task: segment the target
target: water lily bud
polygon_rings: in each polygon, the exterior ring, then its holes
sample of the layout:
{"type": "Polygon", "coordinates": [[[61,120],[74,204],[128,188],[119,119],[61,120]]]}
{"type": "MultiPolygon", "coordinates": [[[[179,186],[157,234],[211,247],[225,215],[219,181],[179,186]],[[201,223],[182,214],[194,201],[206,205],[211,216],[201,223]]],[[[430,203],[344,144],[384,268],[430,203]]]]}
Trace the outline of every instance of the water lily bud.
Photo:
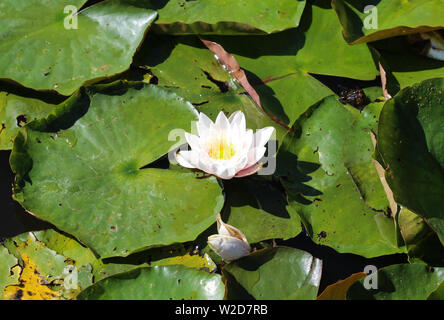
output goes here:
{"type": "Polygon", "coordinates": [[[430,58],[432,58],[438,60],[444,61],[444,38],[439,32],[435,31],[433,32],[421,33],[420,35],[422,39],[430,41],[430,45],[425,49],[425,55],[430,58]]]}
{"type": "Polygon", "coordinates": [[[240,258],[248,254],[252,250],[244,234],[238,229],[230,225],[224,223],[221,218],[220,213],[217,217],[218,235],[212,235],[208,237],[208,244],[212,250],[216,252],[224,261],[232,261],[240,258]]]}
{"type": "Polygon", "coordinates": [[[259,130],[253,134],[253,130],[246,128],[246,122],[244,114],[240,111],[236,111],[228,119],[223,112],[220,112],[214,124],[204,113],[199,113],[199,120],[197,124],[198,136],[187,133],[185,133],[185,137],[192,150],[188,151],[181,151],[176,154],[176,159],[179,164],[187,168],[196,168],[223,179],[230,179],[234,177],[241,177],[253,174],[260,170],[262,165],[257,163],[264,155],[266,151],[265,146],[271,137],[274,131],[274,127],[266,127],[259,130]]]}

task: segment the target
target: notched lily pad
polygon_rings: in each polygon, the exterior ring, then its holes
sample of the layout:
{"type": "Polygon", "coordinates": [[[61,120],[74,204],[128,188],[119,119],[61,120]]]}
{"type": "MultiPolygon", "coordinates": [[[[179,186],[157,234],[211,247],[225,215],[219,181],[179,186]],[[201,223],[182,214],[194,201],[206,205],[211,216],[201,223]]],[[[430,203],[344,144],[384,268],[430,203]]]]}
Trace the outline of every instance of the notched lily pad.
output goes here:
{"type": "Polygon", "coordinates": [[[93,283],[92,265],[97,261],[89,249],[83,247],[75,241],[52,230],[37,232],[31,232],[6,240],[0,248],[0,253],[7,249],[10,253],[9,258],[1,261],[6,263],[5,267],[11,264],[9,260],[15,260],[15,265],[11,268],[9,280],[1,279],[0,285],[4,286],[0,292],[0,298],[8,300],[52,300],[69,299],[93,283]],[[60,247],[57,243],[67,245],[60,247]],[[10,281],[13,277],[15,281],[10,281]]]}
{"type": "Polygon", "coordinates": [[[341,22],[345,39],[350,43],[354,44],[365,43],[387,38],[403,35],[434,30],[444,27],[444,22],[442,18],[442,10],[437,8],[442,8],[443,0],[414,0],[410,1],[396,0],[383,0],[377,1],[357,0],[333,0],[332,4],[341,22]]]}
{"type": "Polygon", "coordinates": [[[428,224],[437,234],[442,244],[444,244],[444,146],[443,142],[444,134],[442,124],[444,120],[444,78],[437,78],[424,81],[401,91],[392,99],[386,102],[381,113],[379,125],[379,136],[377,148],[383,162],[383,166],[386,170],[386,178],[397,202],[411,211],[423,217],[428,224]]]}
{"type": "Polygon", "coordinates": [[[378,104],[368,105],[362,112],[350,106],[339,103],[336,97],[331,96],[311,107],[293,126],[293,132],[287,135],[278,154],[278,173],[286,190],[291,207],[300,215],[306,229],[315,242],[329,246],[342,253],[353,253],[368,257],[372,257],[400,252],[405,249],[398,248],[393,217],[384,190],[372,161],[373,148],[370,132],[376,125],[380,108],[378,104]]]}
{"type": "Polygon", "coordinates": [[[149,1],[148,3],[140,0],[130,0],[133,2],[142,6],[146,6],[155,9],[159,12],[159,18],[156,22],[154,31],[171,34],[220,34],[225,35],[248,34],[263,34],[276,32],[291,28],[297,27],[304,9],[306,1],[302,0],[293,1],[291,0],[285,0],[277,2],[273,0],[264,0],[259,2],[254,0],[226,0],[221,3],[219,0],[191,1],[186,0],[172,1],[168,1],[163,5],[154,5],[149,1]]]}
{"type": "Polygon", "coordinates": [[[383,268],[377,272],[377,289],[367,289],[365,283],[366,279],[361,280],[351,286],[347,293],[347,299],[352,300],[425,300],[444,282],[444,268],[435,268],[427,266],[423,264],[399,264],[383,268]]]}
{"type": "Polygon", "coordinates": [[[2,40],[0,47],[0,78],[10,79],[27,87],[39,90],[54,90],[65,95],[70,95],[85,82],[111,76],[127,69],[137,48],[142,40],[146,30],[157,16],[156,11],[133,7],[124,1],[116,0],[106,1],[77,12],[86,2],[86,0],[59,1],[31,0],[18,4],[13,0],[4,0],[0,13],[0,36],[2,40]]]}
{"type": "Polygon", "coordinates": [[[23,97],[5,92],[0,92],[0,150],[8,150],[12,148],[14,138],[21,127],[34,120],[48,115],[55,106],[55,105],[43,102],[41,100],[23,97]]]}
{"type": "Polygon", "coordinates": [[[197,235],[212,224],[223,203],[223,196],[215,178],[197,179],[193,173],[146,166],[168,153],[176,142],[168,139],[172,130],[189,130],[192,121],[197,121],[196,111],[192,105],[176,94],[155,86],[138,83],[132,84],[118,82],[113,84],[90,87],[81,90],[66,102],[57,107],[47,118],[31,123],[24,128],[16,139],[11,158],[11,165],[17,175],[14,196],[26,209],[41,219],[49,221],[62,230],[74,236],[101,257],[122,256],[153,246],[158,246],[194,240],[197,235]]]}
{"type": "Polygon", "coordinates": [[[253,299],[261,300],[274,299],[278,300],[282,299],[289,300],[311,300],[316,298],[320,282],[322,270],[322,261],[316,258],[304,251],[297,249],[285,247],[275,247],[261,250],[252,253],[238,260],[231,262],[223,268],[223,274],[227,288],[226,299],[253,299]]]}

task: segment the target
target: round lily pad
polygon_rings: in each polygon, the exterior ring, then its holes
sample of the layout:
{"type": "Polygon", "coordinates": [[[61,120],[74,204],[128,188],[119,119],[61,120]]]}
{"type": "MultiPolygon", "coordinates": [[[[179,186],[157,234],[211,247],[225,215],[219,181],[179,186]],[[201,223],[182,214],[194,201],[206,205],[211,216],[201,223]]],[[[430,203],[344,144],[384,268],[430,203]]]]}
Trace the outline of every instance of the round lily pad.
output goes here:
{"type": "Polygon", "coordinates": [[[228,299],[242,299],[253,298],[259,300],[275,299],[280,300],[310,300],[316,298],[320,282],[322,270],[322,260],[313,257],[310,253],[297,249],[285,247],[275,247],[260,250],[230,263],[223,268],[223,274],[226,280],[228,299]]]}
{"type": "Polygon", "coordinates": [[[444,146],[443,142],[444,134],[443,126],[444,116],[444,78],[437,78],[424,81],[400,91],[394,98],[386,102],[380,115],[378,149],[386,170],[386,179],[394,194],[395,200],[400,204],[406,207],[411,211],[423,217],[428,224],[437,234],[441,242],[444,243],[444,146]]]}
{"type": "Polygon", "coordinates": [[[65,103],[59,106],[47,118],[28,124],[16,138],[10,164],[18,177],[13,196],[30,212],[39,218],[51,222],[60,229],[74,236],[101,257],[122,256],[150,247],[190,241],[212,224],[223,203],[223,196],[215,178],[197,179],[194,173],[159,168],[149,164],[167,154],[175,142],[168,139],[172,130],[190,130],[191,122],[197,119],[197,113],[192,105],[176,94],[152,85],[118,83],[82,89],[65,103]]]}
{"type": "Polygon", "coordinates": [[[129,67],[133,56],[144,36],[146,30],[157,16],[156,11],[134,7],[121,0],[106,1],[80,10],[87,0],[65,0],[61,1],[31,0],[27,1],[3,0],[0,9],[0,36],[2,40],[0,47],[0,78],[11,79],[27,87],[39,90],[54,90],[65,95],[70,95],[85,82],[111,76],[124,71],[129,67]]]}

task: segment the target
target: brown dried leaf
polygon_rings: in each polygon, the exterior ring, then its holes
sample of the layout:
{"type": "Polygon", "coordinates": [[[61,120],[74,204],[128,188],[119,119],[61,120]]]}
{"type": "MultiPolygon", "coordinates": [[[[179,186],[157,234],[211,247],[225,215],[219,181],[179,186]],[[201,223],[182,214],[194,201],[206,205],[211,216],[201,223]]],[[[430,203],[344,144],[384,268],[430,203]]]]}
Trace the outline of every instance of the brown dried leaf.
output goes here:
{"type": "Polygon", "coordinates": [[[269,117],[274,121],[288,130],[291,130],[286,124],[277,118],[273,115],[264,110],[261,104],[259,96],[254,88],[249,83],[245,73],[241,68],[237,60],[220,45],[218,43],[206,40],[201,39],[201,40],[209,50],[213,52],[219,60],[231,73],[234,77],[248,93],[262,111],[269,117]]]}

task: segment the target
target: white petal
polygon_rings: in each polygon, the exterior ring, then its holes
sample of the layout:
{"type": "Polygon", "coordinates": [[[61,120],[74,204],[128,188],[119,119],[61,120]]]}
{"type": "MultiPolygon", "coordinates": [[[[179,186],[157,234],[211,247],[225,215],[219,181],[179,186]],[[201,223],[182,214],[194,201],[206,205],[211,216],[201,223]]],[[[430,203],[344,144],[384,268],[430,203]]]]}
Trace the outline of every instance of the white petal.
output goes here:
{"type": "Polygon", "coordinates": [[[254,142],[253,146],[256,147],[262,147],[268,142],[272,135],[274,131],[274,127],[266,127],[259,130],[258,129],[254,135],[254,142]]]}
{"type": "Polygon", "coordinates": [[[249,243],[248,242],[245,236],[240,230],[235,227],[225,223],[222,220],[220,213],[219,213],[216,218],[217,224],[218,234],[221,235],[225,235],[237,238],[245,242],[245,243],[249,243]]]}
{"type": "Polygon", "coordinates": [[[211,126],[213,123],[210,118],[208,118],[205,114],[201,112],[199,115],[199,120],[197,124],[197,127],[198,133],[200,137],[208,135],[209,130],[211,126]]]}
{"type": "Polygon", "coordinates": [[[436,48],[431,47],[426,54],[427,56],[427,57],[438,60],[444,61],[444,50],[434,49],[436,48]]]}
{"type": "Polygon", "coordinates": [[[187,142],[194,151],[198,151],[201,149],[200,142],[200,138],[192,134],[185,132],[185,137],[187,142]]]}
{"type": "Polygon", "coordinates": [[[245,156],[239,159],[235,165],[235,169],[236,173],[236,175],[238,171],[243,170],[246,166],[248,161],[248,157],[246,154],[245,156]]]}
{"type": "Polygon", "coordinates": [[[215,122],[217,129],[224,131],[230,129],[230,124],[224,113],[221,111],[218,115],[215,122]]]}
{"type": "Polygon", "coordinates": [[[240,132],[238,133],[243,134],[246,130],[246,122],[244,114],[240,111],[237,111],[231,115],[229,119],[231,126],[232,130],[233,129],[236,127],[238,127],[240,132]]]}
{"type": "Polygon", "coordinates": [[[247,152],[251,147],[252,149],[254,138],[253,131],[252,129],[248,129],[244,135],[242,141],[243,145],[242,148],[247,152]]]}
{"type": "Polygon", "coordinates": [[[222,179],[228,180],[229,179],[233,178],[236,173],[236,171],[234,167],[229,167],[220,162],[216,162],[212,164],[211,171],[212,169],[213,174],[222,179]]]}
{"type": "Polygon", "coordinates": [[[182,166],[188,168],[197,168],[198,166],[198,155],[196,152],[192,151],[181,151],[177,153],[176,152],[175,157],[177,162],[182,166]]]}
{"type": "Polygon", "coordinates": [[[201,155],[198,160],[198,168],[203,171],[210,174],[214,174],[213,169],[212,171],[211,165],[210,165],[205,161],[203,161],[203,157],[201,155]]]}
{"type": "Polygon", "coordinates": [[[257,163],[264,155],[266,151],[266,148],[264,147],[260,147],[251,149],[250,150],[248,154],[248,160],[246,166],[242,169],[245,169],[257,163]]]}
{"type": "Polygon", "coordinates": [[[248,254],[251,250],[250,246],[242,240],[232,237],[224,235],[213,235],[208,238],[208,243],[211,249],[217,253],[223,260],[228,261],[232,261],[240,258],[248,254]]]}
{"type": "Polygon", "coordinates": [[[229,120],[230,123],[233,123],[234,118],[238,116],[238,115],[243,113],[241,112],[243,111],[240,110],[236,111],[230,115],[229,120]]]}

